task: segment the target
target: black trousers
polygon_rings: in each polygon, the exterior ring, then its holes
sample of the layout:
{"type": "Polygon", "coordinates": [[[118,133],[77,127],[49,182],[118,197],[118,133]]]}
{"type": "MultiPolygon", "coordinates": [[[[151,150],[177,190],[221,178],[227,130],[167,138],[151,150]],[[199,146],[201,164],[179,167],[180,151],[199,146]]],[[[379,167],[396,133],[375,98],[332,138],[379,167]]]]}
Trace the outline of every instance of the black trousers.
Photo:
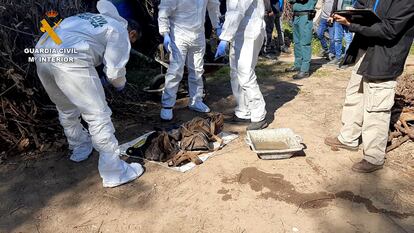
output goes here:
{"type": "Polygon", "coordinates": [[[264,19],[266,26],[266,34],[263,51],[264,53],[268,53],[271,52],[272,46],[272,33],[273,33],[275,17],[273,16],[271,16],[265,15],[264,19]]]}
{"type": "Polygon", "coordinates": [[[274,46],[280,51],[282,47],[283,45],[284,47],[284,35],[282,30],[281,17],[269,16],[265,15],[264,19],[266,26],[266,36],[263,51],[266,53],[271,52],[272,46],[273,46],[272,35],[274,27],[276,27],[277,35],[277,44],[274,46]]]}
{"type": "Polygon", "coordinates": [[[274,22],[276,29],[277,33],[278,43],[276,46],[279,50],[284,46],[285,46],[284,38],[284,34],[282,30],[282,19],[280,15],[279,17],[275,17],[274,22]]]}

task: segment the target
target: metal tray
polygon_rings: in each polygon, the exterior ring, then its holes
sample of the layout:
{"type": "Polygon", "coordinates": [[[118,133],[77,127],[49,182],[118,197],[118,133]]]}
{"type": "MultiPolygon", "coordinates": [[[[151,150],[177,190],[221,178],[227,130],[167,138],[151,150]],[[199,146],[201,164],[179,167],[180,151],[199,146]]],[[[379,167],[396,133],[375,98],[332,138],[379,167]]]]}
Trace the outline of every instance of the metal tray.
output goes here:
{"type": "Polygon", "coordinates": [[[300,136],[296,134],[289,128],[278,128],[276,129],[268,129],[247,131],[246,143],[250,146],[253,151],[258,154],[259,158],[267,160],[272,159],[284,159],[292,157],[294,153],[304,150],[303,140],[300,136]]]}

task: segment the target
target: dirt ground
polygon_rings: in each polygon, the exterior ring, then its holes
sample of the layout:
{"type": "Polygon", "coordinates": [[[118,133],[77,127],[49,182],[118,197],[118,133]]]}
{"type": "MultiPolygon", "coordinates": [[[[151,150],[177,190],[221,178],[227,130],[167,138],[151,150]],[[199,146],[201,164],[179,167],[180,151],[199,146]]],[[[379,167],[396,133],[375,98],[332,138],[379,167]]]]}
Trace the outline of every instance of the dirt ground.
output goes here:
{"type": "MultiPolygon", "coordinates": [[[[54,152],[45,153],[35,160],[10,160],[0,166],[0,232],[150,232],[227,232],[231,233],[288,232],[315,232],[319,233],[346,232],[365,232],[380,233],[414,232],[414,159],[413,155],[414,143],[407,143],[389,154],[384,169],[372,174],[358,174],[349,170],[353,163],[361,159],[363,152],[333,151],[323,144],[323,138],[337,133],[340,127],[340,117],[345,89],[352,69],[342,70],[321,66],[321,60],[314,60],[312,77],[295,82],[290,78],[291,74],[282,72],[292,60],[291,56],[281,58],[281,62],[261,60],[257,70],[262,91],[265,97],[271,128],[288,127],[303,137],[306,148],[303,153],[286,160],[261,161],[244,142],[244,126],[226,124],[225,130],[239,133],[240,137],[225,147],[205,163],[186,173],[181,173],[150,163],[145,163],[146,171],[142,177],[135,181],[117,188],[103,189],[97,169],[97,152],[85,162],[77,164],[69,162],[66,149],[56,148],[54,152]]],[[[130,140],[157,126],[166,127],[170,125],[158,121],[159,108],[153,108],[144,113],[145,118],[131,119],[114,119],[118,138],[121,143],[130,140]]],[[[231,115],[234,105],[227,71],[209,78],[207,102],[213,110],[231,115]]],[[[186,109],[186,99],[179,101],[175,115],[177,124],[198,115],[186,109]]]]}

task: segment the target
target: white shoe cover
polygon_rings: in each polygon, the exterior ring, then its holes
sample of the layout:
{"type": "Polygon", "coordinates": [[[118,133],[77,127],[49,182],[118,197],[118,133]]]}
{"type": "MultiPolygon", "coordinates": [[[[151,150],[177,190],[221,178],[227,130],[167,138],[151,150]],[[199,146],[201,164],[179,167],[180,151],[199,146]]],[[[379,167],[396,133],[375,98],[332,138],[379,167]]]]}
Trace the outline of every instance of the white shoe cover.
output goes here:
{"type": "Polygon", "coordinates": [[[129,164],[123,161],[121,161],[125,163],[125,170],[123,176],[122,174],[122,179],[118,182],[107,182],[103,181],[103,187],[112,188],[112,187],[116,187],[127,183],[132,181],[136,179],[142,175],[144,171],[143,167],[138,163],[133,163],[129,164]]]}
{"type": "Polygon", "coordinates": [[[85,160],[88,159],[88,158],[92,152],[93,148],[92,143],[89,141],[90,142],[86,142],[75,148],[74,148],[70,157],[70,160],[76,162],[80,162],[85,160]]]}
{"type": "Polygon", "coordinates": [[[172,109],[168,109],[162,108],[160,114],[161,119],[162,119],[167,121],[172,120],[173,116],[173,112],[172,109]]]}
{"type": "Polygon", "coordinates": [[[190,109],[198,112],[207,113],[211,111],[209,107],[201,101],[198,101],[193,104],[190,104],[189,107],[190,109]]]}

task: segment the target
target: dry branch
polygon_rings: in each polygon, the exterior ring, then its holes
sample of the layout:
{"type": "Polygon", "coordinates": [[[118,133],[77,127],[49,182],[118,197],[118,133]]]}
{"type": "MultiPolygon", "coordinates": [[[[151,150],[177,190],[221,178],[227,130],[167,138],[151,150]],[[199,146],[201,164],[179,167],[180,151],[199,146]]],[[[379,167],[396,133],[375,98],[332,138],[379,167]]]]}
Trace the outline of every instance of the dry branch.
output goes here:
{"type": "Polygon", "coordinates": [[[396,94],[394,106],[392,110],[390,135],[388,139],[389,145],[387,148],[387,152],[395,149],[407,141],[414,140],[414,79],[414,75],[407,75],[399,77],[397,80],[396,94]]]}

